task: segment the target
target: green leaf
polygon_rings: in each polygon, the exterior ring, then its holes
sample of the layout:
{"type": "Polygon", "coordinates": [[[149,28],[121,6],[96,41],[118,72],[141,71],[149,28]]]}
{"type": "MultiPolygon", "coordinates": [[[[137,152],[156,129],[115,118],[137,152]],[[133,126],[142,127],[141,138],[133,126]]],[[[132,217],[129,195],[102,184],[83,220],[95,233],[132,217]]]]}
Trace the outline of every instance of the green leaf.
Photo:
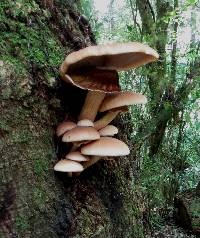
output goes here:
{"type": "Polygon", "coordinates": [[[132,32],[133,30],[133,26],[131,25],[126,25],[127,28],[129,32],[132,32]]]}

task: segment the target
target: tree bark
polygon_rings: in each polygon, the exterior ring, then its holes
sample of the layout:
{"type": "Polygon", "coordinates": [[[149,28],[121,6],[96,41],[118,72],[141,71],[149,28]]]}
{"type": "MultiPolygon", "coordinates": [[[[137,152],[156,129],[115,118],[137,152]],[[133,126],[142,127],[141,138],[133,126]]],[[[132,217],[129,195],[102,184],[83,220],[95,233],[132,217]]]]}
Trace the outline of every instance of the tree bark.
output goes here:
{"type": "MultiPolygon", "coordinates": [[[[53,166],[70,149],[55,137],[56,126],[66,117],[76,120],[84,100],[85,92],[62,82],[59,77],[59,66],[67,53],[95,43],[89,24],[76,10],[76,6],[68,1],[52,0],[32,1],[24,0],[19,2],[3,0],[0,5],[1,14],[0,63],[0,150],[0,238],[10,238],[17,237],[23,238],[46,237],[50,238],[65,237],[83,238],[94,237],[141,237],[143,228],[141,222],[142,203],[140,201],[140,196],[134,188],[134,158],[118,158],[113,161],[101,161],[87,170],[80,177],[69,178],[64,174],[54,173],[53,166]]],[[[126,132],[122,130],[119,139],[126,140],[121,134],[129,134],[127,127],[126,132]]]]}

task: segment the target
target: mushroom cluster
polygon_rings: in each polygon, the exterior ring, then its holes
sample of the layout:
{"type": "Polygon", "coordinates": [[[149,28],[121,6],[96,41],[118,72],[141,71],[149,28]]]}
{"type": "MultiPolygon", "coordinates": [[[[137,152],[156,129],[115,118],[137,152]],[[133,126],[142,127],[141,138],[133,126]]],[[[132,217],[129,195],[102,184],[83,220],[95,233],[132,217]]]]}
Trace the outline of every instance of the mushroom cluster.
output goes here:
{"type": "Polygon", "coordinates": [[[62,141],[68,143],[73,143],[71,150],[67,155],[54,166],[54,170],[63,172],[67,172],[71,177],[73,172],[77,175],[85,169],[95,163],[100,159],[110,156],[124,156],[130,153],[128,146],[123,142],[118,139],[111,137],[118,133],[118,129],[114,126],[108,124],[121,112],[125,112],[129,109],[126,106],[136,104],[143,104],[147,102],[146,97],[141,94],[132,92],[121,92],[119,84],[119,80],[118,71],[135,68],[156,60],[159,57],[156,51],[146,45],[136,42],[131,42],[127,43],[114,43],[106,45],[90,46],[70,54],[65,59],[60,68],[61,76],[63,80],[85,90],[88,90],[86,98],[78,118],[78,122],[66,121],[62,122],[57,128],[56,133],[58,137],[62,136],[62,141]],[[97,119],[97,113],[99,119],[97,119]]]}

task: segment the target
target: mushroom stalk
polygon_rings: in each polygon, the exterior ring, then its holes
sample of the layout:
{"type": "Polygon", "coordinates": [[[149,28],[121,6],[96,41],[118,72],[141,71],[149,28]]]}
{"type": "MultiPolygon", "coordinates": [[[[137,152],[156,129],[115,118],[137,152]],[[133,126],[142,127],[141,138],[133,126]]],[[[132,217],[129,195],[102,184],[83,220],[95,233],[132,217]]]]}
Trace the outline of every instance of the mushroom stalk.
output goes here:
{"type": "Polygon", "coordinates": [[[79,146],[78,144],[74,143],[70,150],[70,152],[72,152],[76,151],[79,146]]]}
{"type": "MultiPolygon", "coordinates": [[[[79,146],[75,143],[74,143],[70,150],[70,152],[75,152],[79,146]]],[[[80,172],[76,172],[72,173],[73,172],[68,172],[68,177],[73,177],[73,174],[77,173],[78,175],[77,176],[81,175],[80,174],[80,172]]]]}
{"type": "Polygon", "coordinates": [[[91,142],[91,140],[84,140],[86,141],[74,142],[72,147],[70,151],[71,152],[73,152],[77,150],[80,146],[91,142]]]}
{"type": "MultiPolygon", "coordinates": [[[[91,156],[89,160],[82,163],[82,164],[84,168],[84,170],[91,166],[97,162],[101,159],[102,159],[102,157],[96,156],[91,156]]],[[[72,176],[76,176],[75,177],[80,175],[82,173],[80,172],[74,172],[72,176]]]]}
{"type": "Polygon", "coordinates": [[[97,114],[99,108],[105,96],[105,94],[104,92],[96,91],[88,91],[85,101],[79,116],[79,120],[87,119],[93,121],[94,121],[95,118],[97,114]]]}
{"type": "Polygon", "coordinates": [[[99,130],[105,127],[117,116],[120,111],[121,110],[117,111],[119,110],[115,111],[110,111],[100,119],[98,121],[94,122],[94,126],[96,130],[99,130]]]}
{"type": "Polygon", "coordinates": [[[98,156],[93,156],[87,161],[82,163],[82,164],[84,168],[84,170],[89,167],[96,163],[97,162],[102,158],[98,156]]]}

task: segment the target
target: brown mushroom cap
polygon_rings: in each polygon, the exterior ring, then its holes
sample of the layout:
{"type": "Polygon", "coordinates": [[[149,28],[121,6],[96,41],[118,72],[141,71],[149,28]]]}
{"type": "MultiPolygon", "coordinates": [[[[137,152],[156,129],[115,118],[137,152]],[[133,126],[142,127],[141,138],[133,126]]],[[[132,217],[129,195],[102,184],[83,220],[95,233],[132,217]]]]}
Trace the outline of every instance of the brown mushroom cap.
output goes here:
{"type": "Polygon", "coordinates": [[[99,111],[102,112],[115,108],[117,108],[129,105],[138,104],[143,104],[147,102],[147,98],[143,95],[138,93],[128,92],[121,92],[117,93],[113,93],[108,95],[107,96],[102,103],[100,107],[99,111]]]}
{"type": "Polygon", "coordinates": [[[99,130],[100,137],[101,136],[112,136],[118,133],[118,128],[112,125],[107,125],[107,126],[99,130]]]}
{"type": "Polygon", "coordinates": [[[67,56],[61,66],[60,70],[62,79],[79,87],[85,89],[109,92],[120,91],[117,71],[126,70],[131,68],[135,68],[156,60],[159,56],[156,51],[148,46],[138,42],[129,42],[127,43],[113,43],[105,45],[90,46],[80,50],[72,53],[67,56]]]}
{"type": "Polygon", "coordinates": [[[67,132],[63,135],[62,140],[64,142],[75,142],[89,140],[96,140],[100,138],[100,136],[98,132],[95,128],[91,127],[80,127],[78,126],[67,132]]]}
{"type": "Polygon", "coordinates": [[[62,135],[66,132],[76,127],[76,124],[74,122],[68,121],[63,121],[63,122],[59,124],[56,130],[56,134],[58,137],[62,135]]]}
{"type": "Polygon", "coordinates": [[[106,69],[110,69],[119,71],[137,67],[148,63],[154,61],[159,58],[158,54],[155,50],[148,46],[138,42],[129,42],[127,43],[112,43],[105,45],[90,46],[80,50],[72,53],[67,56],[65,60],[61,66],[61,74],[63,77],[66,73],[69,74],[86,67],[94,68],[99,67],[106,69]]]}
{"type": "Polygon", "coordinates": [[[83,161],[87,161],[90,159],[88,157],[83,155],[78,151],[76,151],[68,153],[65,157],[67,159],[75,161],[81,161],[79,162],[83,161]]]}
{"type": "Polygon", "coordinates": [[[77,126],[91,127],[94,127],[94,123],[90,120],[86,119],[85,119],[78,121],[77,126]]]}
{"type": "Polygon", "coordinates": [[[127,155],[131,152],[130,151],[127,145],[123,142],[117,139],[108,137],[103,137],[99,139],[86,145],[81,148],[81,153],[85,155],[105,156],[122,156],[127,155]]]}
{"type": "Polygon", "coordinates": [[[68,160],[64,159],[60,160],[54,167],[55,172],[56,171],[63,172],[79,172],[83,171],[84,168],[83,167],[81,164],[75,161],[68,160]]]}

